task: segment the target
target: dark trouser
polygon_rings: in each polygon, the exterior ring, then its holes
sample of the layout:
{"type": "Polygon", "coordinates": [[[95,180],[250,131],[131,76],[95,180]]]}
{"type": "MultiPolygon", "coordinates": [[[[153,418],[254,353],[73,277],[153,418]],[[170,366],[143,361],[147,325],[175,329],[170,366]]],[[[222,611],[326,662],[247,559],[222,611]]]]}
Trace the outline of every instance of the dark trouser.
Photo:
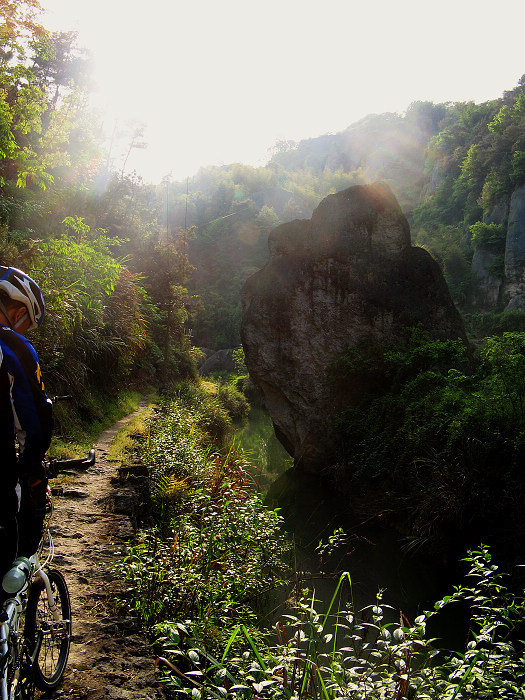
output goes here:
{"type": "Polygon", "coordinates": [[[18,539],[18,530],[16,518],[12,518],[7,520],[0,520],[0,582],[1,584],[1,579],[5,573],[11,566],[17,555],[18,539]]]}
{"type": "Polygon", "coordinates": [[[17,513],[10,516],[0,516],[0,578],[9,569],[16,557],[21,556],[29,557],[37,551],[42,535],[42,528],[46,510],[46,495],[47,483],[43,482],[30,489],[24,481],[21,484],[21,491],[20,508],[17,513]]]}
{"type": "Polygon", "coordinates": [[[29,557],[37,551],[42,535],[42,528],[46,510],[46,502],[47,480],[44,480],[35,487],[29,488],[25,482],[21,480],[21,493],[20,508],[17,515],[18,527],[18,549],[17,556],[24,556],[29,557]]]}

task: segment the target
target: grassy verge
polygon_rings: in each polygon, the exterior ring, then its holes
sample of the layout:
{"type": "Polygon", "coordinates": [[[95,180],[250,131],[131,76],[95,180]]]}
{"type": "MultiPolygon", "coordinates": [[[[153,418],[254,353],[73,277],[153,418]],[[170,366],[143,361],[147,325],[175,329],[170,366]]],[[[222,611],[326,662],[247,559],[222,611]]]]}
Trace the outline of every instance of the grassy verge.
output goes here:
{"type": "Polygon", "coordinates": [[[55,457],[62,458],[84,456],[93,445],[100,433],[122,418],[136,410],[143,395],[140,391],[121,391],[117,396],[111,396],[92,393],[86,394],[79,398],[75,397],[72,401],[57,402],[54,407],[55,428],[53,438],[49,452],[55,457]]]}
{"type": "Polygon", "coordinates": [[[255,639],[242,621],[235,627],[221,655],[213,657],[195,640],[184,639],[180,633],[185,626],[165,624],[165,655],[158,662],[165,670],[164,680],[169,697],[266,699],[277,700],[388,700],[414,699],[423,700],[491,700],[496,697],[517,700],[524,697],[525,661],[519,635],[523,628],[525,599],[523,595],[516,596],[507,589],[504,576],[497,571],[486,546],[467,555],[469,586],[455,588],[453,593],[436,602],[433,608],[411,621],[401,614],[395,615],[380,591],[372,604],[357,610],[352,603],[352,581],[349,573],[343,573],[327,610],[324,614],[318,613],[315,593],[303,592],[292,610],[277,623],[273,642],[269,634],[255,639]],[[464,653],[439,652],[426,634],[427,623],[445,608],[456,603],[470,607],[470,626],[464,653]],[[244,643],[244,653],[239,653],[233,645],[240,640],[244,643]]]}

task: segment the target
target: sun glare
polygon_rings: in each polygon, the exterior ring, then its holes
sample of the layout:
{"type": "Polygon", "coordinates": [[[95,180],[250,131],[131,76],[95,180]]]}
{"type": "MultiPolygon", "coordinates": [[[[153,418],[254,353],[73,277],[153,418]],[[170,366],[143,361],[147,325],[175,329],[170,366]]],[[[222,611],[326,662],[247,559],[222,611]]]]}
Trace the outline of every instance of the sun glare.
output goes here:
{"type": "Polygon", "coordinates": [[[116,122],[123,133],[131,122],[145,124],[144,139],[149,148],[132,150],[128,166],[141,171],[147,179],[158,181],[167,171],[182,179],[203,165],[236,162],[262,164],[276,140],[297,140],[343,129],[371,112],[402,112],[415,100],[449,101],[466,100],[482,101],[499,97],[504,89],[512,89],[523,72],[519,17],[525,20],[525,10],[509,0],[502,0],[496,17],[489,2],[465,0],[461,3],[445,0],[437,7],[410,0],[393,3],[382,0],[369,6],[347,0],[328,0],[324,3],[269,0],[263,5],[237,0],[203,0],[193,3],[170,3],[159,0],[140,5],[121,0],[91,0],[90,4],[63,0],[41,0],[46,11],[45,22],[52,29],[77,29],[80,43],[92,52],[96,86],[92,102],[105,114],[105,132],[112,133],[116,122]]]}

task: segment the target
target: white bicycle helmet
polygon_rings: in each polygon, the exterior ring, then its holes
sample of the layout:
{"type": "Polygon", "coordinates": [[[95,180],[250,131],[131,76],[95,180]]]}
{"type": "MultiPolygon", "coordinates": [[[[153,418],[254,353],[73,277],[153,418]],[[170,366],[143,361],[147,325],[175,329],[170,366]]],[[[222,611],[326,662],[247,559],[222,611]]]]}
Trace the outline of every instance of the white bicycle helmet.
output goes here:
{"type": "Polygon", "coordinates": [[[28,330],[36,328],[40,325],[44,317],[45,309],[45,305],[41,290],[31,277],[18,269],[11,267],[0,266],[0,289],[3,289],[11,299],[21,302],[26,306],[31,323],[28,330]]]}

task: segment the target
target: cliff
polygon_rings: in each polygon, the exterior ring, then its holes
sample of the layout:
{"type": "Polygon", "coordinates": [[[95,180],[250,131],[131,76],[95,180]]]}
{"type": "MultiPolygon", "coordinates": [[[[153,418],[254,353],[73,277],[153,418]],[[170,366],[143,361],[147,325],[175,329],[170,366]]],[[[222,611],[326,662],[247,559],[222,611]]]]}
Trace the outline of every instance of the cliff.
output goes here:
{"type": "Polygon", "coordinates": [[[505,290],[509,300],[507,306],[508,310],[525,308],[525,184],[514,190],[510,200],[505,251],[505,273],[506,281],[505,290]]]}

